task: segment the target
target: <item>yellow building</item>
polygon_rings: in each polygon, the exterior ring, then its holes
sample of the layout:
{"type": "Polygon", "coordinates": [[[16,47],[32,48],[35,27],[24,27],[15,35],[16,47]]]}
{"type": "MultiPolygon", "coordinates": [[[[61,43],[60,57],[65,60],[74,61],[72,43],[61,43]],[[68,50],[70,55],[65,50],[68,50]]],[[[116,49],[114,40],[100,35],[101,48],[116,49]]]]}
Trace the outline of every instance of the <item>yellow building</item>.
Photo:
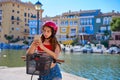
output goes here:
{"type": "MultiPolygon", "coordinates": [[[[0,0],[0,42],[9,42],[4,38],[7,36],[12,36],[14,40],[20,39],[18,40],[24,40],[28,38],[29,34],[29,26],[28,24],[29,20],[33,19],[33,16],[36,16],[37,13],[35,9],[33,4],[30,2],[25,3],[20,0],[0,0]]],[[[43,10],[41,11],[40,12],[40,19],[42,18],[42,14],[43,10]]],[[[35,17],[34,19],[36,19],[35,17]]]]}
{"type": "Polygon", "coordinates": [[[79,24],[79,16],[78,18],[79,13],[75,12],[72,12],[70,11],[66,13],[63,13],[60,19],[61,24],[60,22],[61,26],[60,24],[60,38],[63,40],[61,40],[63,44],[70,44],[74,41],[72,40],[77,37],[79,24]]]}

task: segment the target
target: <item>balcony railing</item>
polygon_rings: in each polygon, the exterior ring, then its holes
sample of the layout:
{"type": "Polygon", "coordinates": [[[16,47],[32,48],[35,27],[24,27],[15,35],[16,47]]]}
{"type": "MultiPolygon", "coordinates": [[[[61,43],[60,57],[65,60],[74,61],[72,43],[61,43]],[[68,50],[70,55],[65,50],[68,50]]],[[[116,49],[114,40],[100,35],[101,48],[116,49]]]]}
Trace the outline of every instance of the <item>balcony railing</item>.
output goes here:
{"type": "Polygon", "coordinates": [[[29,35],[29,31],[22,31],[24,32],[20,32],[23,33],[25,35],[29,35]]]}
{"type": "Polygon", "coordinates": [[[18,18],[11,18],[12,21],[22,21],[18,18]]]}

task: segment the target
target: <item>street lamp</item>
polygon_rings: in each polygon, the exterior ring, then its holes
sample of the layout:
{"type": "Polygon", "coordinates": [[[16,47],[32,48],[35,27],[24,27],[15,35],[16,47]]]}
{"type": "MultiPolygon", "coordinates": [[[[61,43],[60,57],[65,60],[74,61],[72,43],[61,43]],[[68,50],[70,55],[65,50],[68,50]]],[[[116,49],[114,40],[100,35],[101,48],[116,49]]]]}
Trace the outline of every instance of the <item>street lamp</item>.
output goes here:
{"type": "Polygon", "coordinates": [[[37,11],[37,33],[38,35],[40,30],[39,29],[39,12],[41,9],[42,5],[43,4],[39,2],[39,0],[38,1],[38,2],[35,3],[35,8],[37,11]]]}

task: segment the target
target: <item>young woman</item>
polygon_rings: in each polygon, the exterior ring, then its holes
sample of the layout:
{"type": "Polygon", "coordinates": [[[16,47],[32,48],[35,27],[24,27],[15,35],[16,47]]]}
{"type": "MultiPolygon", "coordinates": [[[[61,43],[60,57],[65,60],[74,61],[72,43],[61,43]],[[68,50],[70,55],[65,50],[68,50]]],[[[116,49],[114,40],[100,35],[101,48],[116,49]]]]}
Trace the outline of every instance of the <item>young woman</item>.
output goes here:
{"type": "MultiPolygon", "coordinates": [[[[27,54],[32,54],[37,50],[39,52],[45,52],[49,55],[53,57],[55,59],[57,59],[58,58],[61,51],[61,49],[60,45],[57,40],[55,36],[58,28],[56,24],[55,23],[51,21],[47,21],[42,27],[42,35],[39,35],[38,39],[34,39],[34,40],[31,45],[29,49],[27,50],[27,54]]],[[[57,63],[52,63],[51,66],[50,73],[48,75],[42,76],[40,77],[42,78],[38,80],[42,80],[41,79],[44,80],[62,80],[62,76],[58,65],[57,63]]]]}

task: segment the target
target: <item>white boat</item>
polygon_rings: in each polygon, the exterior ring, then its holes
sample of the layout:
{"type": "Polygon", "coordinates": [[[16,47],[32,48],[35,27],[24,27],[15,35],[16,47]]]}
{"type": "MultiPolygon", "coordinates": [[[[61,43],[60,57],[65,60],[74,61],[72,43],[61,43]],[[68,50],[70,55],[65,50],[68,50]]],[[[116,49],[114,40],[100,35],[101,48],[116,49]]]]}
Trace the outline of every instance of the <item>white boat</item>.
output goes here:
{"type": "Polygon", "coordinates": [[[61,45],[63,51],[66,52],[81,52],[82,50],[81,51],[82,47],[83,46],[77,45],[73,46],[71,45],[67,45],[65,46],[61,45]]]}
{"type": "Polygon", "coordinates": [[[66,45],[60,44],[63,52],[70,52],[72,48],[72,45],[66,45]]]}
{"type": "Polygon", "coordinates": [[[76,46],[73,46],[73,52],[81,52],[82,50],[82,46],[78,45],[74,45],[76,46]]]}
{"type": "Polygon", "coordinates": [[[93,53],[93,49],[91,45],[92,44],[87,44],[81,49],[83,53],[93,53]]]}
{"type": "Polygon", "coordinates": [[[120,53],[120,48],[113,46],[115,47],[111,47],[107,50],[106,51],[107,53],[112,54],[114,54],[112,53],[116,54],[120,53]]]}
{"type": "Polygon", "coordinates": [[[96,44],[95,48],[94,46],[93,48],[93,52],[96,53],[105,53],[107,49],[103,46],[105,45],[100,44],[96,44]]]}
{"type": "Polygon", "coordinates": [[[70,52],[73,47],[71,46],[73,45],[66,45],[65,47],[65,51],[68,52],[70,52]]]}

